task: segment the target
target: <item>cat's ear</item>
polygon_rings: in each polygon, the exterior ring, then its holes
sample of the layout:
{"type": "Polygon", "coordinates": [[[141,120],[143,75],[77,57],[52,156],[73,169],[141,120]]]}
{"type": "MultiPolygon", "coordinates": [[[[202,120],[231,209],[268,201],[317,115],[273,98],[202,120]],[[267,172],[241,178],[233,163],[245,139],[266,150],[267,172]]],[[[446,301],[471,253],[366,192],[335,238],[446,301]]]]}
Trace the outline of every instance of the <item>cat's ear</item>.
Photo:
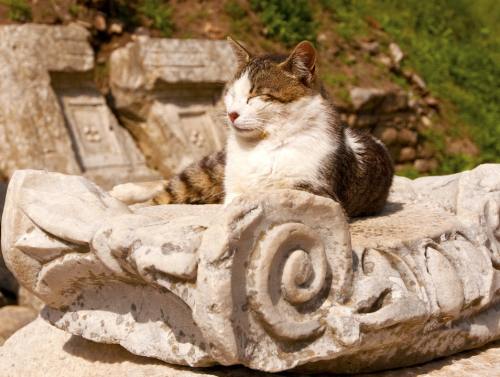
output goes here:
{"type": "Polygon", "coordinates": [[[316,68],[316,51],[313,45],[307,41],[302,41],[297,45],[289,56],[280,66],[301,80],[303,80],[307,83],[311,82],[315,74],[316,68]]]}
{"type": "Polygon", "coordinates": [[[232,37],[228,36],[227,39],[229,41],[234,53],[235,53],[237,60],[239,65],[242,66],[249,62],[251,58],[251,54],[248,50],[235,40],[232,37]]]}

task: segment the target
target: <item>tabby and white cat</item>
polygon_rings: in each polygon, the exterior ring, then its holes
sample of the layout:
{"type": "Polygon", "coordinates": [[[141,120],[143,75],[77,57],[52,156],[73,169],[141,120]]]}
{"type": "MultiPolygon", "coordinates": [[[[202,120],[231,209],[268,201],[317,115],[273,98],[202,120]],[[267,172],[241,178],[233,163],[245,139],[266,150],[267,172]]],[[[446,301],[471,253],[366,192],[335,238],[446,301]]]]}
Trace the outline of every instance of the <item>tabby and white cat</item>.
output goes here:
{"type": "Polygon", "coordinates": [[[369,215],[380,211],[386,202],[393,175],[393,166],[390,156],[382,143],[370,135],[340,125],[337,113],[324,91],[318,78],[316,66],[316,51],[308,41],[300,42],[288,57],[270,55],[254,56],[238,43],[231,39],[239,64],[239,68],[232,82],[228,84],[224,97],[230,129],[226,149],[206,157],[189,167],[166,183],[163,192],[155,197],[156,203],[189,203],[193,204],[229,202],[237,196],[244,193],[286,188],[297,189],[332,198],[340,202],[349,216],[369,215]]]}

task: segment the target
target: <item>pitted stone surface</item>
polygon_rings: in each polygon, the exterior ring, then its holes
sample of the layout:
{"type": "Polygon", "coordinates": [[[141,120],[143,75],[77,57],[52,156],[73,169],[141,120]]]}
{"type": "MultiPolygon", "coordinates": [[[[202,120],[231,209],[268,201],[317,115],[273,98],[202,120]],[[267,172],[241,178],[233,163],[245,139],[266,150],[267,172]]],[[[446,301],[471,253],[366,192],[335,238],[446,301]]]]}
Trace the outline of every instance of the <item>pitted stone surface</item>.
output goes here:
{"type": "Polygon", "coordinates": [[[301,191],[281,190],[239,197],[228,205],[129,207],[84,178],[37,171],[19,171],[13,176],[8,191],[2,226],[2,248],[6,263],[23,285],[47,303],[41,317],[65,331],[98,342],[119,344],[131,352],[182,365],[201,367],[217,364],[230,365],[241,364],[260,371],[338,372],[353,373],[413,365],[483,345],[500,338],[500,294],[499,251],[500,165],[489,164],[454,176],[411,180],[396,178],[385,212],[378,216],[354,220],[349,224],[339,203],[301,191]]]}

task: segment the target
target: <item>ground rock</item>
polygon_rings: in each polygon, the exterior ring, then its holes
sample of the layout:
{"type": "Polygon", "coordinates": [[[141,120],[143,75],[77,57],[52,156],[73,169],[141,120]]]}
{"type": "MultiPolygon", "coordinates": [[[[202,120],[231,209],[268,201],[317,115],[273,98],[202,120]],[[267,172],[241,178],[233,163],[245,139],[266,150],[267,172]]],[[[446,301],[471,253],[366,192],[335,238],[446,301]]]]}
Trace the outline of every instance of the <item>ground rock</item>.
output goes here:
{"type": "Polygon", "coordinates": [[[404,54],[400,47],[395,43],[390,43],[389,46],[389,50],[391,57],[393,61],[396,66],[399,66],[404,57],[404,54]]]}
{"type": "Polygon", "coordinates": [[[401,149],[399,154],[398,161],[402,162],[406,162],[414,160],[416,156],[416,152],[415,148],[411,147],[405,147],[401,149]]]}
{"type": "Polygon", "coordinates": [[[369,88],[355,87],[350,90],[350,97],[355,111],[360,112],[394,113],[395,112],[407,109],[408,105],[408,94],[401,91],[378,89],[380,88],[369,88]]]}

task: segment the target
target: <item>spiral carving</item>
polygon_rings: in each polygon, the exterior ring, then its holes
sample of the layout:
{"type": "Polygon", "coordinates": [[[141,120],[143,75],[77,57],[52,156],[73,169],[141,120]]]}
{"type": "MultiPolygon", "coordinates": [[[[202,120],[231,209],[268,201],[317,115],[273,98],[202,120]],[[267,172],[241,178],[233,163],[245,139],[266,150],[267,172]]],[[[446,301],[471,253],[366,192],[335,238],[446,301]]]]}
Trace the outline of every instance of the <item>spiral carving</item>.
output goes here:
{"type": "Polygon", "coordinates": [[[251,265],[249,269],[249,298],[253,309],[257,312],[272,334],[279,338],[297,340],[310,338],[319,335],[323,330],[323,325],[321,321],[321,308],[327,297],[331,281],[328,263],[325,252],[325,248],[319,234],[307,226],[300,223],[288,223],[273,227],[260,242],[251,257],[251,265]]]}

